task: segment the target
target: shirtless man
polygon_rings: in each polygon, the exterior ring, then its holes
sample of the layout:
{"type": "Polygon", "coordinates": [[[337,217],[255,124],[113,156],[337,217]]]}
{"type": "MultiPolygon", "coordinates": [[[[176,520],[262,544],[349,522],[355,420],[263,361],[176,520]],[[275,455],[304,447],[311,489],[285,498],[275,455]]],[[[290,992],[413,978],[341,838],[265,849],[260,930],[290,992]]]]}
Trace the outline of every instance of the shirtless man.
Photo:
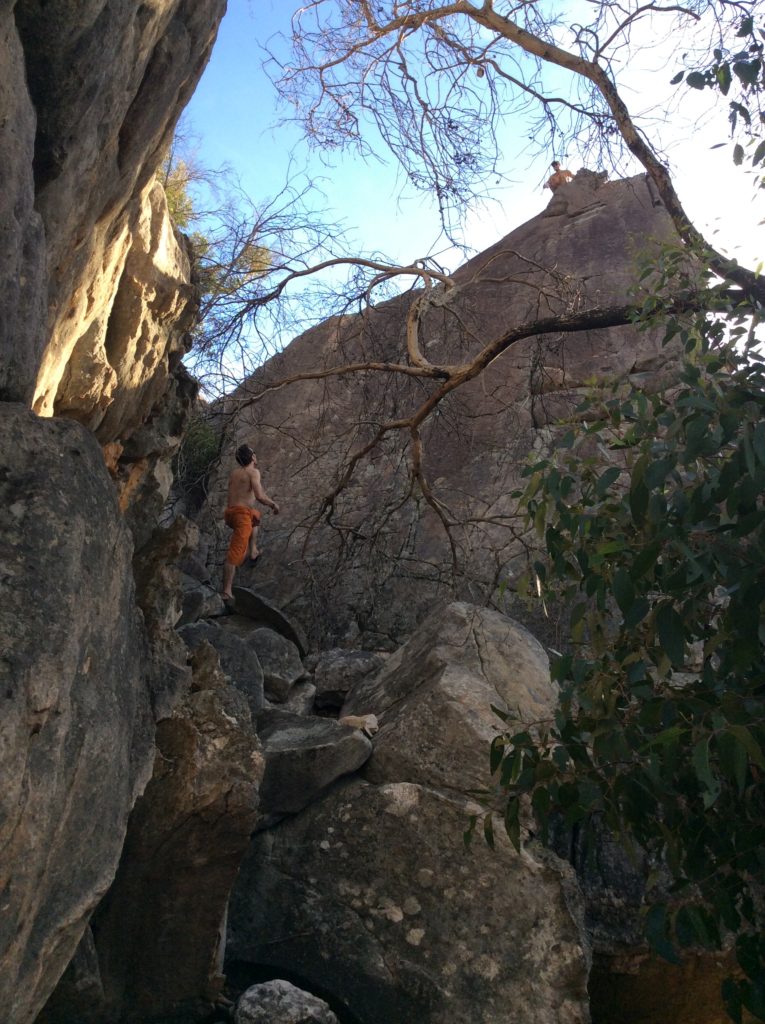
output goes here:
{"type": "Polygon", "coordinates": [[[223,520],[233,531],[224,567],[222,597],[226,600],[233,600],[232,587],[236,568],[242,565],[248,553],[251,563],[258,558],[257,535],[261,514],[254,506],[256,501],[270,508],[275,514],[279,514],[279,507],[266,493],[262,486],[255,453],[247,444],[238,447],[235,455],[238,467],[233,470],[229,479],[227,505],[223,520]]]}
{"type": "Polygon", "coordinates": [[[561,186],[572,180],[574,176],[568,169],[561,169],[559,161],[552,161],[552,167],[554,172],[545,184],[545,188],[550,188],[553,193],[561,186]]]}

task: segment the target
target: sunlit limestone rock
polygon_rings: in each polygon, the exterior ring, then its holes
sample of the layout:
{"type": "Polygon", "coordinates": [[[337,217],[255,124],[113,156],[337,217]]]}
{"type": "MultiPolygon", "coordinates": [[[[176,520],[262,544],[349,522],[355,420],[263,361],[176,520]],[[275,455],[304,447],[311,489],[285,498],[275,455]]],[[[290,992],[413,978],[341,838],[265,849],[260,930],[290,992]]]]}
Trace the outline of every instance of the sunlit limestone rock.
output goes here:
{"type": "MultiPolygon", "coordinates": [[[[90,290],[81,308],[66,324],[67,333],[77,336],[72,346],[61,346],[62,353],[69,352],[62,370],[58,365],[43,372],[59,378],[52,411],[79,419],[93,430],[103,442],[130,437],[144,421],[166,389],[171,362],[185,352],[184,333],[192,324],[195,308],[187,251],[172,227],[163,188],[158,184],[151,184],[129,206],[123,232],[106,251],[104,261],[93,269],[90,290]]],[[[42,375],[37,390],[44,391],[49,385],[42,375]]]]}

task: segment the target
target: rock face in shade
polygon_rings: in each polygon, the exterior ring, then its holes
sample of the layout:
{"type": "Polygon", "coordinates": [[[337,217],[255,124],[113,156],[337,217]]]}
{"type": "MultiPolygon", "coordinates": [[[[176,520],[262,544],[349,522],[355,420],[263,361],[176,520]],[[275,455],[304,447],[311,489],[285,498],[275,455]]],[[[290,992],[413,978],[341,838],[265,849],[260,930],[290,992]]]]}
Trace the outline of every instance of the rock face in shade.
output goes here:
{"type": "MultiPolygon", "coordinates": [[[[452,392],[422,426],[422,470],[441,518],[416,487],[412,500],[408,429],[393,435],[357,464],[345,490],[331,504],[332,523],[314,520],[348,456],[373,438],[378,424],[410,416],[439,383],[377,373],[305,381],[261,394],[262,385],[320,368],[367,360],[406,362],[406,320],[412,293],[373,306],[364,317],[333,317],[295,340],[230,396],[230,452],[243,441],[254,443],[269,493],[284,506],[278,518],[265,522],[263,553],[257,569],[257,588],[306,628],[314,646],[394,650],[438,602],[457,598],[481,603],[509,582],[523,558],[512,492],[518,485],[521,465],[532,450],[542,453],[555,443],[554,424],[569,415],[595,382],[631,381],[649,388],[672,373],[672,355],[662,348],[663,330],[641,332],[632,326],[526,338],[512,346],[488,366],[482,375],[452,392]],[[451,544],[442,520],[450,522],[451,544]]],[[[422,351],[432,363],[466,363],[487,343],[522,324],[556,313],[624,303],[637,279],[637,256],[676,236],[664,207],[656,204],[643,176],[611,182],[584,170],[554,195],[546,209],[455,271],[453,290],[435,287],[421,323],[422,351]]],[[[221,523],[228,459],[224,457],[203,527],[214,540],[210,563],[221,563],[226,539],[221,523]]]]}
{"type": "Polygon", "coordinates": [[[281,704],[287,700],[293,687],[305,674],[298,650],[295,644],[272,629],[260,627],[253,630],[248,641],[250,648],[255,651],[263,670],[263,680],[264,690],[268,698],[281,704]]]}
{"type": "Polygon", "coordinates": [[[32,170],[35,144],[35,110],[25,84],[25,54],[16,29],[13,6],[6,4],[0,10],[0,66],[4,70],[0,79],[0,152],[3,169],[3,186],[0,194],[0,311],[0,401],[30,401],[45,341],[46,300],[45,277],[45,236],[42,218],[34,206],[35,196],[32,170]]]}
{"type": "Polygon", "coordinates": [[[175,715],[159,723],[157,734],[158,755],[153,777],[133,813],[120,869],[110,892],[97,912],[94,927],[105,996],[105,1019],[139,1023],[164,1018],[196,1020],[210,1010],[224,983],[217,962],[230,889],[254,827],[264,763],[245,698],[218,677],[210,690],[208,672],[203,683],[196,674],[195,689],[175,715]]]}
{"type": "Polygon", "coordinates": [[[0,837],[3,903],[0,913],[0,1005],[7,1024],[31,1023],[71,958],[94,909],[115,875],[131,807],[151,774],[154,729],[148,682],[148,642],[136,607],[131,561],[133,546],[94,436],[73,421],[39,419],[21,405],[0,405],[0,636],[4,637],[0,668],[2,707],[0,721],[0,837]]]}
{"type": "Polygon", "coordinates": [[[256,653],[246,640],[232,631],[224,629],[210,622],[200,622],[180,627],[179,633],[191,652],[203,641],[208,641],[219,653],[222,669],[231,680],[233,685],[243,693],[247,699],[252,714],[257,714],[264,705],[263,671],[256,653]]]}
{"type": "Polygon", "coordinates": [[[462,839],[468,812],[466,802],[411,783],[391,783],[379,787],[358,780],[340,784],[320,803],[256,837],[238,879],[230,916],[229,957],[300,976],[306,985],[326,991],[366,1024],[415,1021],[419,1024],[585,1024],[589,1019],[587,996],[588,957],[582,944],[576,886],[568,867],[544,851],[532,850],[519,857],[501,834],[495,852],[477,841],[466,852],[462,839]]]}
{"type": "Polygon", "coordinates": [[[0,162],[3,184],[0,202],[0,473],[2,536],[0,620],[4,707],[0,716],[0,848],[4,849],[0,874],[0,1014],[6,1024],[31,1024],[77,948],[89,918],[114,878],[130,809],[152,773],[154,718],[170,712],[188,686],[188,669],[160,651],[161,623],[145,628],[132,566],[133,549],[147,548],[170,483],[170,459],[180,440],[196,388],[179,365],[196,303],[184,241],[171,228],[163,195],[152,183],[174,126],[207,61],[226,0],[65,0],[0,3],[0,162]],[[67,420],[38,419],[24,410],[31,405],[45,418],[56,412],[67,420]]]}
{"type": "Polygon", "coordinates": [[[337,779],[359,769],[371,756],[372,746],[369,740],[361,731],[348,728],[330,719],[303,716],[279,709],[263,711],[258,717],[257,729],[264,751],[266,766],[260,793],[261,828],[264,822],[271,823],[286,815],[295,814],[317,799],[318,795],[337,779]]]}
{"type": "Polygon", "coordinates": [[[316,688],[316,706],[321,709],[332,708],[341,708],[347,695],[361,680],[373,675],[381,669],[385,663],[385,658],[377,652],[363,651],[347,651],[340,649],[322,652],[318,659],[314,673],[314,681],[316,688]]]}
{"type": "MultiPolygon", "coordinates": [[[[432,616],[374,678],[360,682],[348,697],[348,707],[378,715],[381,725],[362,779],[341,780],[298,814],[257,834],[241,869],[231,901],[228,956],[232,962],[301,978],[306,987],[324,991],[366,1024],[413,1021],[423,1024],[582,1024],[589,1021],[587,990],[589,951],[578,884],[571,866],[531,841],[517,854],[498,823],[495,851],[478,838],[466,849],[462,838],[476,807],[465,793],[485,783],[491,729],[488,702],[515,707],[528,722],[551,715],[556,696],[540,646],[523,628],[499,614],[458,603],[432,616]]],[[[263,716],[267,762],[269,717],[277,739],[284,714],[272,711],[263,716]]],[[[269,805],[276,805],[280,794],[274,774],[269,805]]],[[[297,719],[295,728],[307,729],[311,721],[297,719]]]]}

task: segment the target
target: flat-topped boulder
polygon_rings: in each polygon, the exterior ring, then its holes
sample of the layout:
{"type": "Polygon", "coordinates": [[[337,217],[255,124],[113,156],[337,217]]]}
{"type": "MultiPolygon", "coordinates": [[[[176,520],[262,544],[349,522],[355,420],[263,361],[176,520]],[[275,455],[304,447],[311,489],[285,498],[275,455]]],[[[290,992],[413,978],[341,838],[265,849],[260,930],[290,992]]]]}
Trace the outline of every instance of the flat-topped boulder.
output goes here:
{"type": "Polygon", "coordinates": [[[338,778],[357,770],[367,761],[372,751],[371,742],[362,732],[337,723],[330,719],[303,716],[279,709],[269,709],[260,713],[255,722],[266,760],[265,774],[260,791],[261,825],[298,812],[315,800],[319,794],[338,778]]]}

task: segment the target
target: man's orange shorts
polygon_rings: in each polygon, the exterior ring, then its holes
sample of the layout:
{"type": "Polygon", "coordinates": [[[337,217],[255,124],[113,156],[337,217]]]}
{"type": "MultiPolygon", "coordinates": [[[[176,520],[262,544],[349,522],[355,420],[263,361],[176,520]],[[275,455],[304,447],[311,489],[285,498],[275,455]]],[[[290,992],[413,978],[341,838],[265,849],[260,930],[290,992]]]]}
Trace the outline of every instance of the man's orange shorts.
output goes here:
{"type": "Polygon", "coordinates": [[[253,527],[259,525],[261,518],[261,514],[259,510],[246,506],[237,505],[228,507],[224,514],[224,521],[233,531],[227,556],[228,563],[237,567],[241,566],[245,559],[253,527]]]}

